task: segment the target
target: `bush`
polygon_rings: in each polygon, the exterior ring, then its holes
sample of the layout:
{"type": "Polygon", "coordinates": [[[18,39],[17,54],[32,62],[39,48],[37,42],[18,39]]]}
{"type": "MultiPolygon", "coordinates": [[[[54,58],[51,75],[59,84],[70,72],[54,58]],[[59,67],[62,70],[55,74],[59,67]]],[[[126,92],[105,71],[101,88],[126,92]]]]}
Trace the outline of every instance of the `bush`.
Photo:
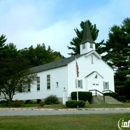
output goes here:
{"type": "Polygon", "coordinates": [[[78,107],[84,107],[85,105],[85,101],[81,100],[80,99],[77,103],[78,107]]]}
{"type": "Polygon", "coordinates": [[[12,102],[12,107],[20,107],[22,104],[22,102],[17,100],[16,100],[12,102]]]}
{"type": "Polygon", "coordinates": [[[25,104],[29,104],[31,100],[27,100],[26,99],[25,104]]]}
{"type": "Polygon", "coordinates": [[[41,99],[37,99],[37,103],[38,105],[41,101],[41,99]]]}
{"type": "Polygon", "coordinates": [[[78,100],[69,100],[71,101],[66,101],[66,106],[69,108],[76,108],[77,106],[80,107],[84,107],[85,106],[85,102],[81,100],[77,101],[78,100]]]}
{"type": "Polygon", "coordinates": [[[48,96],[45,100],[45,104],[49,105],[52,104],[58,104],[58,99],[55,95],[52,95],[48,96]]]}
{"type": "MultiPolygon", "coordinates": [[[[79,101],[80,100],[82,100],[86,102],[87,100],[90,104],[91,103],[92,97],[92,92],[78,92],[79,101]]],[[[72,100],[77,100],[77,92],[72,92],[71,95],[72,100]]]]}
{"type": "Polygon", "coordinates": [[[118,100],[124,102],[126,102],[126,97],[124,96],[118,96],[118,100]]]}
{"type": "Polygon", "coordinates": [[[130,99],[130,79],[127,79],[125,83],[125,94],[127,99],[130,99]]]}
{"type": "Polygon", "coordinates": [[[42,107],[46,104],[42,101],[40,101],[39,104],[40,107],[42,107]]]}
{"type": "Polygon", "coordinates": [[[2,100],[1,99],[0,104],[5,107],[11,106],[11,102],[10,104],[9,100],[2,100]]]}

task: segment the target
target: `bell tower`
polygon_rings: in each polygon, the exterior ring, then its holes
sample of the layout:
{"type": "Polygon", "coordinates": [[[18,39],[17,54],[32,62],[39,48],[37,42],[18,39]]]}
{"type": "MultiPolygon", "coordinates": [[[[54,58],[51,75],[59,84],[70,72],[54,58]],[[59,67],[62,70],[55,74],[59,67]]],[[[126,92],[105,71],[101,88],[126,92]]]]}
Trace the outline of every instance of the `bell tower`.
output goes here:
{"type": "Polygon", "coordinates": [[[88,21],[86,21],[84,26],[83,35],[83,36],[82,40],[80,44],[80,55],[83,54],[87,53],[93,50],[95,50],[95,44],[92,38],[90,30],[88,23],[88,21]]]}

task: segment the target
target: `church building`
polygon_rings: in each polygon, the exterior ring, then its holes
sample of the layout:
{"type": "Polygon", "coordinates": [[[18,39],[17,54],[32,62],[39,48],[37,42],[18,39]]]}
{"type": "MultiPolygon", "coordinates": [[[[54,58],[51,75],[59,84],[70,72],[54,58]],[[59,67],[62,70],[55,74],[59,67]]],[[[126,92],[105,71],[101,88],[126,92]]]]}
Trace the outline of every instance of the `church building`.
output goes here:
{"type": "Polygon", "coordinates": [[[96,51],[95,44],[92,38],[89,27],[88,22],[85,22],[84,30],[83,34],[83,38],[80,44],[80,55],[78,55],[63,59],[57,61],[42,65],[31,68],[31,72],[32,71],[37,74],[37,81],[28,88],[28,92],[26,93],[19,93],[15,95],[13,99],[16,100],[27,100],[44,99],[50,95],[56,95],[63,104],[65,104],[65,102],[71,98],[71,92],[76,91],[87,91],[94,89],[98,90],[98,91],[102,92],[105,90],[110,90],[114,92],[114,72],[112,68],[105,62],[103,61],[101,57],[96,51]]]}

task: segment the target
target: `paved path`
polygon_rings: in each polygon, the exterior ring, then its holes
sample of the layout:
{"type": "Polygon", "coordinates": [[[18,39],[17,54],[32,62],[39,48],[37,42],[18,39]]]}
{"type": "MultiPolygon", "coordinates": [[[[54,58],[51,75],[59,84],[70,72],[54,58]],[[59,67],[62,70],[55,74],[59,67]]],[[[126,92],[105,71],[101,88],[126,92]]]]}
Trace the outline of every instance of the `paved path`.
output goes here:
{"type": "Polygon", "coordinates": [[[102,108],[98,109],[56,109],[58,110],[50,109],[30,109],[32,108],[28,109],[16,109],[12,108],[10,109],[0,109],[0,116],[37,116],[41,115],[39,116],[44,115],[60,115],[75,114],[105,114],[120,113],[130,113],[130,108],[125,109],[125,108],[107,109],[102,108]]]}

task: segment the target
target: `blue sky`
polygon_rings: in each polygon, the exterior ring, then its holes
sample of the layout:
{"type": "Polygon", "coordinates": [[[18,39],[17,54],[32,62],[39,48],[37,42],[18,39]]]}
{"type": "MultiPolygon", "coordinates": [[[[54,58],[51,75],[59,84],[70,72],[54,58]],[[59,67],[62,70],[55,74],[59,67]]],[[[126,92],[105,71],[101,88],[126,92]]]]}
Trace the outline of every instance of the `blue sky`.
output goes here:
{"type": "Polygon", "coordinates": [[[45,44],[47,47],[49,44],[54,51],[60,51],[63,56],[69,57],[68,53],[71,51],[66,47],[70,45],[70,42],[76,35],[73,29],[78,28],[80,31],[80,26],[79,26],[81,21],[85,21],[89,19],[93,23],[91,24],[96,24],[99,31],[99,35],[97,41],[99,43],[102,39],[107,40],[108,36],[109,29],[115,24],[120,25],[125,18],[130,17],[129,4],[130,6],[130,0],[0,0],[0,14],[1,18],[0,23],[0,35],[3,34],[8,38],[7,43],[14,43],[18,49],[22,49],[29,46],[33,45],[34,47],[38,44],[46,43],[45,44]]]}

